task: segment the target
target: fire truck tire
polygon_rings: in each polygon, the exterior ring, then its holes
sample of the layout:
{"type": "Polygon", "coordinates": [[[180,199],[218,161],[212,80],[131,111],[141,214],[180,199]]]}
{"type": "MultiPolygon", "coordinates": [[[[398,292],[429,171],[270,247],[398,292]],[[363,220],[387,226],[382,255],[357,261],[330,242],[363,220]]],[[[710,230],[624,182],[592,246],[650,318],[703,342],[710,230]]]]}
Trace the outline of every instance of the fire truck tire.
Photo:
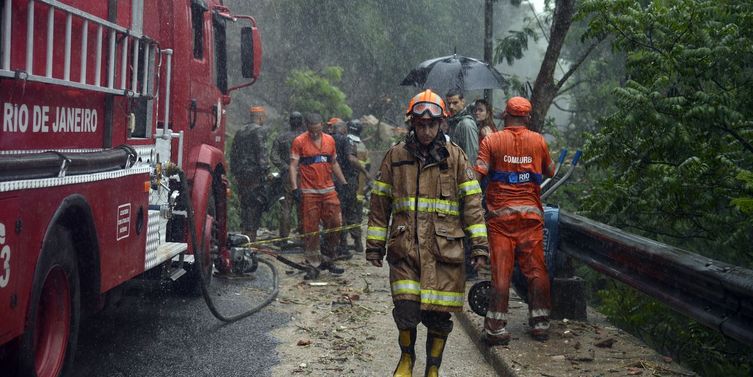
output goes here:
{"type": "Polygon", "coordinates": [[[70,233],[67,229],[59,225],[55,225],[45,243],[36,268],[24,334],[20,337],[19,358],[20,376],[51,377],[64,376],[72,367],[76,348],[80,314],[80,287],[76,256],[70,233]]]}
{"type": "MultiPolygon", "coordinates": [[[[202,296],[201,284],[202,280],[207,288],[211,283],[213,273],[213,262],[214,256],[212,254],[218,239],[217,235],[218,229],[216,218],[216,198],[210,190],[207,202],[207,215],[204,228],[199,241],[199,245],[205,245],[202,262],[203,270],[203,281],[200,275],[199,264],[195,262],[188,266],[187,274],[179,280],[177,288],[180,293],[196,297],[202,296]]],[[[194,255],[195,258],[199,256],[194,255]]]]}
{"type": "MultiPolygon", "coordinates": [[[[216,197],[213,189],[208,195],[207,204],[207,215],[203,231],[201,244],[204,245],[204,252],[202,262],[203,269],[202,274],[204,278],[204,284],[208,287],[211,283],[213,272],[213,261],[218,252],[218,233],[219,229],[217,219],[217,214],[216,197]]],[[[199,264],[194,264],[198,268],[199,264]]]]}

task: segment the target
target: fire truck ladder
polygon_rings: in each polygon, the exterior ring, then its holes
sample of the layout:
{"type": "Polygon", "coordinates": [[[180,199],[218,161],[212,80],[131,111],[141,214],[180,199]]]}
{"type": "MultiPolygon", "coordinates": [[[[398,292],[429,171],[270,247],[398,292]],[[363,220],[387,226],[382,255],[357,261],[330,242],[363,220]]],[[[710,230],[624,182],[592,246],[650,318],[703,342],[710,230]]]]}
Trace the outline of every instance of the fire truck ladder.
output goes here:
{"type": "Polygon", "coordinates": [[[154,64],[150,64],[150,57],[159,53],[157,43],[135,31],[97,17],[73,7],[54,0],[28,0],[26,31],[25,67],[11,67],[11,53],[23,51],[19,46],[12,46],[12,30],[11,26],[12,12],[11,0],[5,0],[0,23],[1,40],[0,77],[9,77],[117,95],[133,97],[146,96],[153,98],[155,93],[156,85],[150,83],[154,76],[148,74],[155,69],[154,64]],[[47,5],[46,63],[44,73],[34,72],[35,47],[34,32],[43,28],[35,28],[35,11],[39,10],[36,4],[47,5]],[[72,26],[74,17],[81,21],[80,52],[80,70],[77,81],[71,78],[72,39],[72,26]],[[60,36],[56,39],[56,14],[65,14],[63,55],[54,54],[55,49],[60,47],[60,36]],[[89,36],[93,33],[96,40],[96,50],[93,62],[88,55],[89,36]],[[103,82],[102,67],[103,50],[107,53],[106,75],[103,82]],[[90,65],[94,66],[95,73],[92,80],[87,78],[87,70],[90,65]],[[53,74],[53,68],[62,64],[62,76],[53,74]],[[130,70],[128,62],[129,54],[129,44],[132,48],[130,70]],[[107,45],[103,43],[103,38],[108,38],[107,45]],[[144,65],[140,72],[139,67],[140,62],[144,65]],[[144,56],[139,58],[140,50],[144,56]],[[115,76],[119,69],[119,77],[115,76]]]}

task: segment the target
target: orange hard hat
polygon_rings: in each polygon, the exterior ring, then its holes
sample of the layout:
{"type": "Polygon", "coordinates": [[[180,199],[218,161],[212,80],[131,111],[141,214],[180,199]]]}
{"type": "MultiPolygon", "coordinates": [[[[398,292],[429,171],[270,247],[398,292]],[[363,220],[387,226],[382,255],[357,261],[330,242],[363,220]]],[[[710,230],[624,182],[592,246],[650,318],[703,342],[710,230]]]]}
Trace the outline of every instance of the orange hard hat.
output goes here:
{"type": "Polygon", "coordinates": [[[262,106],[252,106],[249,108],[249,112],[252,113],[263,113],[265,112],[265,108],[262,106]]]}
{"type": "Polygon", "coordinates": [[[532,108],[530,101],[523,97],[511,97],[507,102],[506,108],[505,112],[513,116],[528,116],[532,108]]]}
{"type": "Polygon", "coordinates": [[[406,114],[409,116],[421,116],[428,111],[432,118],[442,118],[447,117],[447,115],[444,102],[440,96],[428,89],[416,95],[410,100],[406,114]]]}
{"type": "Polygon", "coordinates": [[[341,118],[333,117],[327,121],[328,126],[329,125],[334,125],[339,123],[341,122],[345,123],[344,122],[341,118]]]}

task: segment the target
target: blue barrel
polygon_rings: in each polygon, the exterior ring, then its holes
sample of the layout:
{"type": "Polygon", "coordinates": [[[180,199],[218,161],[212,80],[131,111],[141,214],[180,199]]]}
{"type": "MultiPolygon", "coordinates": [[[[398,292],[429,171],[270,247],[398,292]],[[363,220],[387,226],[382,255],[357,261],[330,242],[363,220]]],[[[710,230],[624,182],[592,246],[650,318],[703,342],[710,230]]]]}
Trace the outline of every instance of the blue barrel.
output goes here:
{"type": "MultiPolygon", "coordinates": [[[[557,267],[556,257],[559,244],[559,207],[552,205],[545,205],[544,210],[545,219],[543,240],[544,246],[544,252],[548,275],[551,283],[556,273],[557,267]]],[[[525,277],[520,270],[516,259],[512,280],[512,286],[516,293],[527,303],[527,289],[528,285],[525,277]]]]}

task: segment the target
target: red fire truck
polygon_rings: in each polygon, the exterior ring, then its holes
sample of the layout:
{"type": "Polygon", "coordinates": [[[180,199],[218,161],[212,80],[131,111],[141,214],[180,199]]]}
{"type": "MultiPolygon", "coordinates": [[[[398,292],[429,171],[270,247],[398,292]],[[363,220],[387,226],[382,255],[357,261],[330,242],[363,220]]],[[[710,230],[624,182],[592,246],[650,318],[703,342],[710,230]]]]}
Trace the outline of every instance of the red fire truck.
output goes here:
{"type": "Polygon", "coordinates": [[[0,0],[0,355],[17,375],[60,376],[70,369],[74,356],[80,315],[102,308],[113,291],[126,281],[147,273],[173,279],[207,281],[213,264],[218,270],[230,270],[232,261],[226,243],[226,216],[225,109],[231,91],[251,84],[258,77],[261,61],[261,40],[253,17],[233,15],[221,0],[0,0]],[[238,68],[249,82],[231,88],[228,83],[229,53],[239,51],[238,68]],[[192,262],[194,253],[207,257],[203,277],[192,262]],[[239,38],[229,34],[229,25],[238,25],[239,38]],[[240,46],[227,46],[230,40],[240,40],[240,46]]]}

